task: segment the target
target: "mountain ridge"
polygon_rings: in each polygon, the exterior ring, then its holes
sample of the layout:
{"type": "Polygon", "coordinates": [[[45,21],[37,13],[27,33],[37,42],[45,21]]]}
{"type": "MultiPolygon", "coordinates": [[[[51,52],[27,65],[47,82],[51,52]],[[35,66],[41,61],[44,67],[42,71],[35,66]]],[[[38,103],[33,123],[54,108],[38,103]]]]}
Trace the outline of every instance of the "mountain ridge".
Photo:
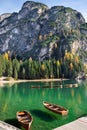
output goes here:
{"type": "Polygon", "coordinates": [[[45,5],[41,3],[30,1],[26,1],[23,5],[21,9],[18,13],[13,13],[6,17],[0,21],[0,53],[2,54],[9,51],[11,56],[15,55],[14,56],[24,60],[25,59],[32,57],[32,59],[39,60],[41,60],[53,58],[58,59],[64,57],[64,54],[66,50],[70,52],[72,52],[73,49],[81,58],[83,62],[87,61],[87,29],[85,20],[81,13],[68,7],[60,6],[56,6],[49,8],[45,5]]]}

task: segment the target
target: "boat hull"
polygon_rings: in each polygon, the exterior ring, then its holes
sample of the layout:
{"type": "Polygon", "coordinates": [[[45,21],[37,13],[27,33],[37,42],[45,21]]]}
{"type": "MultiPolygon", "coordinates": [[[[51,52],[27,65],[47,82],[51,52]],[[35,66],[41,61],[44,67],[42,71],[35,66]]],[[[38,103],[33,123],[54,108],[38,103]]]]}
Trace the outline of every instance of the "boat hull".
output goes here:
{"type": "Polygon", "coordinates": [[[17,112],[17,118],[22,127],[26,130],[29,130],[32,123],[33,119],[30,113],[26,111],[21,111],[17,112]]]}
{"type": "Polygon", "coordinates": [[[61,115],[67,115],[68,114],[68,110],[66,108],[53,104],[47,102],[43,102],[44,107],[53,112],[61,115]]]}

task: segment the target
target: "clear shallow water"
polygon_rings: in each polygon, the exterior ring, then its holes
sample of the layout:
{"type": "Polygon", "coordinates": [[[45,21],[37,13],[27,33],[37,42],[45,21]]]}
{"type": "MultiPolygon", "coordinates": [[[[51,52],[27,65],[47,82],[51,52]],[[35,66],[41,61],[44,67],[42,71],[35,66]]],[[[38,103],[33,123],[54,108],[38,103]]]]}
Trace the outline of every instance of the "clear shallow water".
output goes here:
{"type": "Polygon", "coordinates": [[[18,83],[11,86],[9,85],[8,84],[2,87],[0,87],[0,120],[4,121],[15,126],[19,128],[21,128],[20,124],[17,121],[16,116],[16,112],[22,110],[29,110],[33,117],[33,122],[31,128],[31,130],[52,130],[52,129],[67,123],[72,121],[82,116],[87,115],[87,81],[80,83],[78,87],[73,87],[71,88],[66,85],[66,88],[64,84],[74,83],[74,81],[66,81],[64,82],[63,83],[64,87],[63,88],[57,87],[61,85],[60,84],[59,82],[37,82],[31,83],[33,82],[27,83],[18,83]],[[67,116],[63,116],[56,114],[53,113],[45,108],[44,107],[42,103],[44,102],[42,101],[47,101],[53,103],[63,106],[69,109],[69,113],[67,116]]]}

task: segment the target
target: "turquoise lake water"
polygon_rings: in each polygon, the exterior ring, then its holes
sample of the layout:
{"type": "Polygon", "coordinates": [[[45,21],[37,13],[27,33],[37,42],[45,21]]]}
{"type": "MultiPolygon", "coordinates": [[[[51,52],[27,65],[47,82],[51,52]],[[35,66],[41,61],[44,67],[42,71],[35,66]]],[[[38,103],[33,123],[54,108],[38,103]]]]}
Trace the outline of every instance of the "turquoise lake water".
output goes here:
{"type": "Polygon", "coordinates": [[[63,85],[62,89],[60,86],[60,82],[33,82],[23,83],[19,83],[12,85],[5,84],[3,87],[0,87],[0,120],[4,121],[17,127],[21,129],[22,129],[16,118],[16,112],[22,110],[26,110],[28,111],[32,114],[33,118],[33,122],[31,126],[31,130],[51,130],[59,126],[63,125],[72,121],[82,116],[83,116],[87,115],[87,81],[84,81],[80,83],[78,83],[78,87],[73,87],[75,86],[70,87],[66,84],[75,83],[75,81],[63,81],[63,85]],[[69,114],[66,116],[62,116],[54,113],[46,109],[43,105],[43,101],[45,101],[59,105],[66,107],[68,110],[69,108],[69,114]]]}

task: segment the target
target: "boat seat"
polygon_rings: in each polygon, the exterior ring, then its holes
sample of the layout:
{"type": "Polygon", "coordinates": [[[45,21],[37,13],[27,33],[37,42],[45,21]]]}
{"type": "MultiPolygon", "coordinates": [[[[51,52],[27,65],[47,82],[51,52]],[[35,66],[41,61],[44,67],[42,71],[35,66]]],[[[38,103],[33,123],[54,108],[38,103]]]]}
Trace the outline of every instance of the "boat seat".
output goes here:
{"type": "Polygon", "coordinates": [[[25,120],[27,119],[28,121],[29,117],[25,116],[27,117],[24,117],[20,118],[20,121],[25,120]]]}
{"type": "Polygon", "coordinates": [[[29,123],[30,120],[26,119],[26,120],[21,121],[24,123],[29,123]]]}
{"type": "Polygon", "coordinates": [[[61,108],[54,108],[54,110],[59,110],[61,108]]]}
{"type": "Polygon", "coordinates": [[[49,108],[53,108],[53,106],[49,106],[49,108]]]}

